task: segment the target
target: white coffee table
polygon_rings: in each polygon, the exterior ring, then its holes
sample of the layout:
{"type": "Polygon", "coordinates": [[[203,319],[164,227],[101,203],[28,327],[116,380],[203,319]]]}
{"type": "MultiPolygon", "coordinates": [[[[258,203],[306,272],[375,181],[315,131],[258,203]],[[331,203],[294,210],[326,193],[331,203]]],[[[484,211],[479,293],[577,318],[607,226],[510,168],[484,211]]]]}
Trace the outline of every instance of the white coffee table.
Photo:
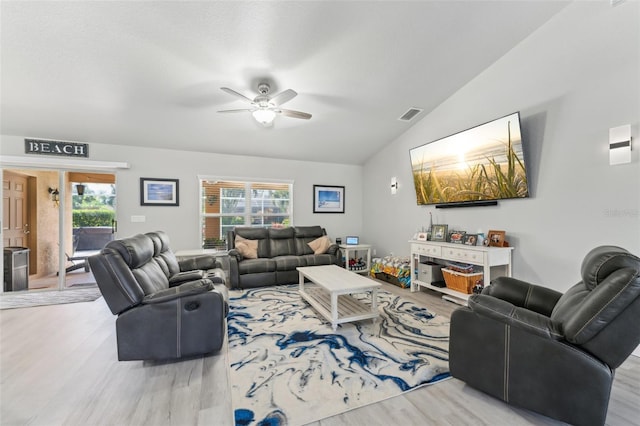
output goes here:
{"type": "Polygon", "coordinates": [[[363,276],[350,272],[336,265],[324,265],[320,266],[298,267],[299,277],[299,294],[324,317],[331,322],[334,332],[340,323],[350,322],[365,319],[374,319],[378,317],[377,300],[377,292],[381,284],[363,276]],[[363,303],[350,295],[356,293],[371,293],[371,304],[363,303]],[[309,279],[314,285],[305,286],[305,278],[309,279]]]}

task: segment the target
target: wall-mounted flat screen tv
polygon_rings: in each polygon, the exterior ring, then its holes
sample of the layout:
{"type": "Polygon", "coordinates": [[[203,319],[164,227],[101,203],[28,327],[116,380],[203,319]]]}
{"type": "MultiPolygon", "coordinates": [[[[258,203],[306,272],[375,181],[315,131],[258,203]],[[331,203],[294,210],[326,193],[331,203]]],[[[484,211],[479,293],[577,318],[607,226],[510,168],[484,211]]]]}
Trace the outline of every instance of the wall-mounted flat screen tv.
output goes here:
{"type": "Polygon", "coordinates": [[[505,199],[529,197],[526,167],[521,136],[519,111],[509,115],[412,149],[410,151],[411,165],[418,205],[472,204],[505,199]]]}

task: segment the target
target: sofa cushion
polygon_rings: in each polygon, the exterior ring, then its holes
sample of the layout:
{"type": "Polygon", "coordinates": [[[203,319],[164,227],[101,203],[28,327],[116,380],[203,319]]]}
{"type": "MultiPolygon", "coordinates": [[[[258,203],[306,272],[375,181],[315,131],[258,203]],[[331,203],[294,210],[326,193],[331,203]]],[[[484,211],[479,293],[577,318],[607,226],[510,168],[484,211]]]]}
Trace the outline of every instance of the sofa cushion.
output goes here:
{"type": "Polygon", "coordinates": [[[322,236],[308,243],[309,247],[314,251],[314,254],[324,254],[332,244],[331,240],[326,236],[322,236]]]}
{"type": "Polygon", "coordinates": [[[147,235],[139,234],[125,239],[111,241],[104,247],[116,250],[124,260],[128,267],[132,269],[140,267],[150,261],[154,253],[154,245],[152,240],[147,235]]]}
{"type": "Polygon", "coordinates": [[[303,266],[307,266],[306,260],[303,257],[294,255],[288,255],[286,256],[281,256],[274,258],[276,265],[276,270],[279,271],[295,270],[298,267],[303,266]]]}
{"type": "Polygon", "coordinates": [[[150,237],[141,233],[132,237],[119,240],[113,240],[106,245],[104,249],[111,249],[117,251],[131,271],[141,289],[147,295],[163,289],[169,288],[169,282],[166,275],[158,263],[153,260],[154,248],[154,244],[150,237]]]}
{"type": "Polygon", "coordinates": [[[266,258],[259,258],[257,259],[246,259],[238,263],[238,269],[240,274],[247,274],[269,272],[276,272],[276,261],[272,259],[266,258]]]}
{"type": "Polygon", "coordinates": [[[154,254],[153,256],[155,260],[160,266],[165,274],[169,278],[174,275],[179,273],[181,270],[175,254],[170,250],[170,241],[168,235],[163,231],[156,231],[154,232],[149,232],[145,234],[151,239],[154,245],[154,254]]]}
{"type": "Polygon", "coordinates": [[[314,254],[314,250],[307,244],[322,236],[326,234],[321,226],[302,226],[300,227],[295,227],[294,235],[295,233],[296,254],[299,255],[314,254]]]}
{"type": "Polygon", "coordinates": [[[268,229],[264,228],[241,227],[234,228],[235,235],[250,240],[258,240],[258,245],[257,254],[258,258],[267,258],[271,257],[269,250],[269,240],[268,229]]]}
{"type": "Polygon", "coordinates": [[[290,255],[294,255],[296,254],[294,238],[294,228],[283,228],[277,229],[271,228],[269,231],[269,248],[271,257],[290,255]]]}
{"type": "Polygon", "coordinates": [[[236,249],[244,258],[249,259],[256,259],[258,256],[258,246],[259,240],[250,240],[236,235],[235,241],[235,245],[236,249]]]}
{"type": "Polygon", "coordinates": [[[313,254],[311,255],[307,255],[301,256],[307,266],[312,266],[327,265],[334,264],[334,258],[329,254],[321,254],[317,255],[313,254]]]}

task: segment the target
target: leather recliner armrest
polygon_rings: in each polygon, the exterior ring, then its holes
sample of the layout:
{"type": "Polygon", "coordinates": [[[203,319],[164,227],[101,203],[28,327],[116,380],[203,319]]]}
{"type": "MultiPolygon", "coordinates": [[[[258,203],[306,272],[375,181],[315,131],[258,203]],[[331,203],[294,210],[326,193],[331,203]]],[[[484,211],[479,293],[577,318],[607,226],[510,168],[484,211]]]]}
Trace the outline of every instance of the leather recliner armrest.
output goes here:
{"type": "Polygon", "coordinates": [[[339,250],[339,246],[336,244],[334,243],[330,245],[326,252],[328,254],[330,254],[336,256],[339,250]]]}
{"type": "Polygon", "coordinates": [[[188,282],[200,280],[207,277],[205,271],[201,270],[190,270],[188,271],[183,271],[178,273],[174,275],[169,278],[169,286],[172,287],[183,284],[188,282]]]}
{"type": "Polygon", "coordinates": [[[214,255],[205,255],[199,255],[187,257],[182,259],[178,261],[180,271],[203,270],[215,269],[222,267],[214,255]]]}
{"type": "Polygon", "coordinates": [[[235,249],[231,249],[233,250],[229,250],[229,272],[227,286],[232,289],[239,288],[239,263],[243,260],[243,256],[235,249]]]}
{"type": "Polygon", "coordinates": [[[229,257],[238,262],[241,262],[244,258],[242,254],[236,249],[230,249],[228,253],[229,257]]]}
{"type": "Polygon", "coordinates": [[[201,279],[201,280],[185,283],[181,285],[162,290],[144,297],[142,304],[162,303],[171,300],[191,295],[207,292],[214,289],[213,283],[208,279],[201,279]]]}
{"type": "Polygon", "coordinates": [[[548,317],[528,309],[516,306],[507,301],[483,294],[471,296],[468,301],[468,305],[469,309],[477,314],[526,331],[539,336],[554,340],[562,340],[564,336],[560,328],[548,317]]]}
{"type": "Polygon", "coordinates": [[[510,277],[499,277],[491,281],[490,285],[483,290],[482,294],[491,296],[508,302],[518,307],[522,307],[546,316],[550,316],[556,304],[562,295],[560,292],[510,277]]]}

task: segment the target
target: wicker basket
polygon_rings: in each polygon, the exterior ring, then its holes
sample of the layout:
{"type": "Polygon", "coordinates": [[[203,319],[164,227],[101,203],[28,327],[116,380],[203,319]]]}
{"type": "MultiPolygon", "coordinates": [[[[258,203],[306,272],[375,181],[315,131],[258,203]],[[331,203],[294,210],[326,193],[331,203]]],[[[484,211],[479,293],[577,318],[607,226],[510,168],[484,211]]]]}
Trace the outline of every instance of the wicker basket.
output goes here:
{"type": "Polygon", "coordinates": [[[483,274],[482,272],[466,274],[450,270],[444,267],[441,271],[442,271],[447,288],[467,294],[471,294],[477,281],[482,280],[483,274]]]}

